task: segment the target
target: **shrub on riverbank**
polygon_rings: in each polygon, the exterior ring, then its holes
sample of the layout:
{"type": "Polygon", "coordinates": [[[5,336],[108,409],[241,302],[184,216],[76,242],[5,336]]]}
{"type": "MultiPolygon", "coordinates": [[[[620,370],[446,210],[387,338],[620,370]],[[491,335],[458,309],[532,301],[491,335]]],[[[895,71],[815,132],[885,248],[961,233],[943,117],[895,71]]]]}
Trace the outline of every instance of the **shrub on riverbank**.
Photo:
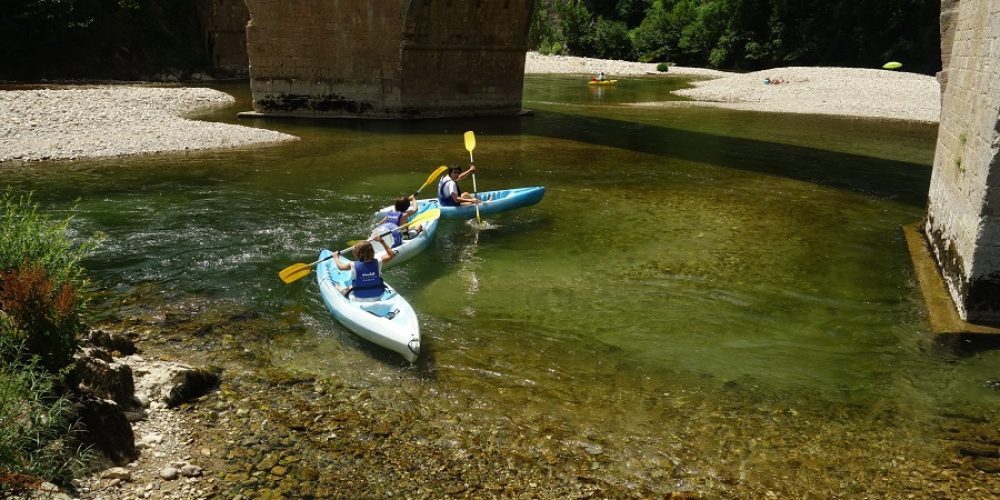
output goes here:
{"type": "Polygon", "coordinates": [[[0,309],[12,326],[9,334],[18,342],[8,343],[7,347],[16,346],[23,350],[15,352],[0,348],[0,359],[8,361],[38,354],[41,366],[54,373],[68,364],[76,347],[76,339],[83,326],[80,316],[83,301],[77,292],[85,283],[80,261],[92,244],[75,245],[66,234],[69,220],[55,221],[41,215],[29,195],[20,195],[8,188],[0,198],[0,301],[0,309]]]}
{"type": "Polygon", "coordinates": [[[77,347],[77,338],[83,327],[81,316],[83,300],[77,292],[84,285],[84,274],[80,261],[92,244],[77,245],[67,236],[68,220],[56,221],[40,214],[30,195],[17,194],[8,188],[0,197],[0,498],[37,486],[40,480],[67,483],[81,455],[73,443],[72,408],[64,393],[62,375],[77,347]]]}
{"type": "MultiPolygon", "coordinates": [[[[0,471],[0,498],[35,489],[43,480],[66,485],[88,455],[75,448],[70,419],[73,413],[70,401],[55,391],[57,378],[39,366],[36,358],[28,361],[0,361],[0,471]]],[[[13,327],[6,317],[0,317],[0,345],[6,353],[19,350],[10,337],[13,327]]]]}

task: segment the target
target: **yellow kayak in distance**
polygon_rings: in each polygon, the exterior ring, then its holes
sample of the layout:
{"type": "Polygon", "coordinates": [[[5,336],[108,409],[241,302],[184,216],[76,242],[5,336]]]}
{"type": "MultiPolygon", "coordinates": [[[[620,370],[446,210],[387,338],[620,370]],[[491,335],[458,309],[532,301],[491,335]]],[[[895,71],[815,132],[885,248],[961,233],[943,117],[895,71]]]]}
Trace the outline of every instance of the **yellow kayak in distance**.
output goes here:
{"type": "Polygon", "coordinates": [[[610,85],[614,84],[619,80],[613,79],[615,80],[592,80],[588,81],[589,86],[590,85],[610,85]]]}

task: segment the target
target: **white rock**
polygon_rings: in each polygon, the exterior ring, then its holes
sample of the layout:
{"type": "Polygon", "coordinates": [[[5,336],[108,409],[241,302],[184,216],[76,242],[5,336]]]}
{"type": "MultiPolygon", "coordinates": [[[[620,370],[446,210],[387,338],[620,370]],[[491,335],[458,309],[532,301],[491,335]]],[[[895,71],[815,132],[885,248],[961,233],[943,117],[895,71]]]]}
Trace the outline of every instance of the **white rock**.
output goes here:
{"type": "Polygon", "coordinates": [[[166,467],[160,470],[159,475],[162,479],[167,480],[174,480],[178,478],[179,471],[172,467],[166,467]]]}
{"type": "Polygon", "coordinates": [[[202,469],[195,465],[187,464],[180,468],[180,474],[186,477],[197,477],[202,475],[202,469]]]}
{"type": "Polygon", "coordinates": [[[116,479],[127,482],[131,480],[131,473],[128,469],[121,467],[113,467],[115,468],[108,469],[101,473],[101,479],[116,479]]]}

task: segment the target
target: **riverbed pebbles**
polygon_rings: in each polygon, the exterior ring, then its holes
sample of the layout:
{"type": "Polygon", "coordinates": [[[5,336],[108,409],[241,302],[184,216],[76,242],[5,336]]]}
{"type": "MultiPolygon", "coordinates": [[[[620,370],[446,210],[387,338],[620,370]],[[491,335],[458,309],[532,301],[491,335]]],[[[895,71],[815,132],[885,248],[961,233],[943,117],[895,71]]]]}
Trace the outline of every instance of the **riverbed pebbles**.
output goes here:
{"type": "Polygon", "coordinates": [[[103,86],[0,91],[0,164],[12,161],[70,160],[83,158],[244,147],[255,144],[273,143],[296,140],[294,136],[260,128],[194,120],[183,117],[193,113],[233,104],[234,98],[226,93],[207,88],[157,87],[126,85],[107,85],[103,86]]]}

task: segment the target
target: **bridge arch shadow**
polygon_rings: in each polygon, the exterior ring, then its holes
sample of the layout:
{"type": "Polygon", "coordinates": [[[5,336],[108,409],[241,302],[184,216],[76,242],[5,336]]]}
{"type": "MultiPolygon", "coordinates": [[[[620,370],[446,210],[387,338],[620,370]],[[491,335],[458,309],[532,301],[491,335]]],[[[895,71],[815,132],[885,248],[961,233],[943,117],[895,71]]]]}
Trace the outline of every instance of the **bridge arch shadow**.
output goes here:
{"type": "MultiPolygon", "coordinates": [[[[363,121],[350,124],[342,122],[334,126],[360,129],[375,133],[424,134],[457,133],[464,130],[475,130],[481,137],[479,146],[485,145],[484,139],[490,135],[513,136],[536,136],[585,143],[603,147],[626,150],[722,168],[736,169],[812,183],[917,207],[926,206],[931,174],[931,165],[742,137],[737,137],[660,125],[543,110],[524,117],[496,117],[469,119],[443,119],[399,122],[381,121],[363,121]]],[[[876,130],[878,121],[869,123],[876,130]]],[[[920,124],[916,127],[934,127],[920,124]]]]}

